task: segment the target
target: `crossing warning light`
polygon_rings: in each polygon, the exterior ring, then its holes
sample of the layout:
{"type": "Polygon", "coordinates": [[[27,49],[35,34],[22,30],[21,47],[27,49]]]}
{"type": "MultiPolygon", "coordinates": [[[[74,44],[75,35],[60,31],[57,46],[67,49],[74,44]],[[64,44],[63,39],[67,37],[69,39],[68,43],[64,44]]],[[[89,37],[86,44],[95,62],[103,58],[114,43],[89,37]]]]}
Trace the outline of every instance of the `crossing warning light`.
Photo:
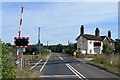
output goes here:
{"type": "Polygon", "coordinates": [[[21,37],[23,38],[19,37],[21,38],[14,37],[14,43],[15,47],[19,47],[17,48],[22,47],[23,48],[28,47],[29,41],[29,37],[21,37]]]}

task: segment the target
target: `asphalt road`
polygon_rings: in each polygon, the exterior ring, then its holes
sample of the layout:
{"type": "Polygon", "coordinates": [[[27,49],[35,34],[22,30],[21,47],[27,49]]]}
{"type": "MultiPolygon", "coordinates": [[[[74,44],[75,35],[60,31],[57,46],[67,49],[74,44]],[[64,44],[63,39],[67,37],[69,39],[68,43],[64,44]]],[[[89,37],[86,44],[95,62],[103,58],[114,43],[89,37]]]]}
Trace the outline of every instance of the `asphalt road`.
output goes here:
{"type": "Polygon", "coordinates": [[[93,66],[88,64],[83,61],[74,59],[74,58],[65,54],[55,53],[51,53],[51,54],[48,58],[47,60],[41,60],[36,63],[31,63],[30,68],[30,70],[34,70],[34,69],[39,71],[40,73],[39,79],[40,77],[41,79],[39,80],[63,80],[61,79],[66,80],[94,80],[92,79],[99,80],[118,80],[118,76],[111,73],[105,71],[93,66]]]}

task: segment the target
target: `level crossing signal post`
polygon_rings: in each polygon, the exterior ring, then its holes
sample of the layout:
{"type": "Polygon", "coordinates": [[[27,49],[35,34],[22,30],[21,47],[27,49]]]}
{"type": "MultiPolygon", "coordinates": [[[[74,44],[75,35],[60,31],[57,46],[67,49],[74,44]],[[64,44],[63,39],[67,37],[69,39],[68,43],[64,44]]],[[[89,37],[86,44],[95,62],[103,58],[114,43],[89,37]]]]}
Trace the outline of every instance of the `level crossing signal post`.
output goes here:
{"type": "Polygon", "coordinates": [[[21,7],[21,11],[20,20],[20,24],[18,33],[18,37],[14,37],[14,46],[15,46],[17,50],[16,57],[16,63],[17,67],[16,65],[17,69],[20,69],[20,67],[22,71],[22,65],[23,61],[22,63],[23,59],[22,61],[23,57],[23,53],[24,49],[28,47],[29,39],[29,37],[21,37],[21,33],[22,23],[23,20],[22,19],[24,9],[25,8],[21,7]],[[20,64],[21,62],[21,66],[20,64]]]}
{"type": "Polygon", "coordinates": [[[23,53],[24,49],[28,47],[29,41],[29,37],[14,37],[14,45],[17,49],[16,59],[16,63],[18,70],[20,67],[22,71],[23,58],[23,53]]]}

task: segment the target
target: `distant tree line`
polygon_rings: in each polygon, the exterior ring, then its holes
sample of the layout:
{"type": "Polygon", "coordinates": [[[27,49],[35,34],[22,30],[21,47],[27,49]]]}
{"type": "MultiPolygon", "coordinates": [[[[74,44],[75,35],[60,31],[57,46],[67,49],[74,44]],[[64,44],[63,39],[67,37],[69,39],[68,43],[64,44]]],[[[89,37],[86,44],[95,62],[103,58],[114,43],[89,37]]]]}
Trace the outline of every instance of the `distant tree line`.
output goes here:
{"type": "Polygon", "coordinates": [[[53,52],[64,53],[72,55],[73,53],[77,48],[77,44],[75,43],[70,43],[67,45],[58,44],[56,45],[51,45],[47,48],[53,52]]]}
{"type": "MultiPolygon", "coordinates": [[[[56,45],[48,45],[50,46],[45,45],[44,44],[43,49],[50,50],[51,50],[51,52],[64,53],[72,55],[73,53],[77,48],[77,44],[75,43],[70,43],[67,45],[58,44],[56,45]]],[[[33,52],[37,52],[38,50],[38,45],[29,45],[29,46],[26,50],[26,54],[32,54],[33,52]]]]}

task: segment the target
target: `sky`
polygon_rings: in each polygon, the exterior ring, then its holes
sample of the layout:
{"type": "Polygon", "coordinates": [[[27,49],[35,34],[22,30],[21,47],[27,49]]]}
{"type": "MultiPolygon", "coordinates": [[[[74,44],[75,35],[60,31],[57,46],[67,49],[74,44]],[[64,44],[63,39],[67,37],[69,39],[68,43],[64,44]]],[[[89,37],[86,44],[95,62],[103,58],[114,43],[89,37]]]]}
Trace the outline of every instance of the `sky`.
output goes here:
{"type": "Polygon", "coordinates": [[[67,44],[68,42],[69,41],[73,43],[76,42],[75,40],[80,33],[80,27],[83,23],[85,29],[85,33],[88,34],[93,34],[94,36],[95,29],[97,26],[100,30],[100,35],[107,35],[108,31],[109,30],[110,30],[112,34],[112,38],[114,39],[118,38],[118,3],[116,2],[2,2],[2,41],[13,44],[14,42],[14,37],[17,36],[18,36],[19,25],[21,10],[22,5],[24,8],[22,29],[22,33],[21,36],[29,37],[30,41],[30,44],[36,44],[38,41],[38,27],[42,28],[41,29],[41,43],[46,44],[48,40],[49,44],[48,42],[49,45],[58,44],[67,44]]]}

